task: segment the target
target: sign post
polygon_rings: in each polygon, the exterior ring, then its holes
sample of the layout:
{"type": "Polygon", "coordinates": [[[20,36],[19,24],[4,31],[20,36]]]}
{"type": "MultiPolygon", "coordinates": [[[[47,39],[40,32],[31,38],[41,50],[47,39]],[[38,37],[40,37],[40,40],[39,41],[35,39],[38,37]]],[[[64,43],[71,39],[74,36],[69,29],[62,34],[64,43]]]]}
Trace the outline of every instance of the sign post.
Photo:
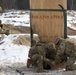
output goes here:
{"type": "Polygon", "coordinates": [[[30,13],[31,27],[31,37],[32,35],[31,39],[31,41],[33,37],[32,34],[34,33],[38,34],[39,39],[44,42],[54,42],[57,37],[67,38],[67,16],[66,12],[67,8],[67,0],[30,0],[30,13]]]}

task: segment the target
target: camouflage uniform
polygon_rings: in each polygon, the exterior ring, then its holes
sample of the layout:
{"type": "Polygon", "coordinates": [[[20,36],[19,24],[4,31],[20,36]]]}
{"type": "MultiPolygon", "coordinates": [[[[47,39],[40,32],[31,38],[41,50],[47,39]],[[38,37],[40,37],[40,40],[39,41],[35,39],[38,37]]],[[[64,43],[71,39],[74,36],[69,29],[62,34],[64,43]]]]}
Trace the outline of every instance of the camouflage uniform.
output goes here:
{"type": "Polygon", "coordinates": [[[2,30],[3,26],[1,23],[1,19],[0,22],[0,28],[1,26],[0,30],[1,28],[2,30]]]}
{"type": "MultiPolygon", "coordinates": [[[[52,70],[54,67],[55,63],[53,62],[55,62],[56,50],[55,45],[54,44],[50,42],[51,43],[47,43],[45,47],[46,47],[46,58],[47,58],[51,61],[50,65],[52,70]]],[[[44,68],[46,69],[50,69],[48,62],[46,63],[44,63],[44,68]]]]}
{"type": "MultiPolygon", "coordinates": [[[[29,60],[31,60],[33,63],[32,63],[33,66],[37,66],[38,67],[38,71],[41,72],[44,70],[44,67],[46,67],[47,65],[51,66],[52,65],[52,63],[51,64],[50,57],[49,57],[48,52],[51,52],[52,50],[55,50],[55,48],[54,48],[55,46],[53,44],[48,44],[47,45],[45,43],[37,43],[37,44],[31,47],[31,49],[30,48],[29,55],[28,55],[30,59],[29,60]],[[50,45],[51,47],[47,46],[50,45]],[[50,48],[50,51],[49,48],[50,48]],[[51,49],[53,49],[51,50],[51,49]],[[47,52],[47,51],[49,51],[47,52]],[[53,47],[54,46],[54,47],[53,47]]],[[[28,65],[29,63],[27,62],[27,67],[30,67],[30,65],[28,65]]]]}
{"type": "Polygon", "coordinates": [[[2,11],[2,7],[0,5],[0,14],[2,11]]]}
{"type": "Polygon", "coordinates": [[[0,30],[0,34],[4,34],[9,35],[9,30],[1,29],[0,30]]]}
{"type": "Polygon", "coordinates": [[[75,70],[76,69],[76,65],[74,65],[76,58],[76,52],[75,48],[74,43],[71,42],[63,39],[61,38],[57,38],[56,42],[56,46],[57,44],[58,46],[57,52],[55,60],[57,62],[61,62],[65,60],[67,61],[66,66],[66,70],[75,70]]]}
{"type": "Polygon", "coordinates": [[[3,29],[3,25],[1,23],[1,19],[0,22],[0,34],[4,34],[9,35],[9,30],[3,29]]]}

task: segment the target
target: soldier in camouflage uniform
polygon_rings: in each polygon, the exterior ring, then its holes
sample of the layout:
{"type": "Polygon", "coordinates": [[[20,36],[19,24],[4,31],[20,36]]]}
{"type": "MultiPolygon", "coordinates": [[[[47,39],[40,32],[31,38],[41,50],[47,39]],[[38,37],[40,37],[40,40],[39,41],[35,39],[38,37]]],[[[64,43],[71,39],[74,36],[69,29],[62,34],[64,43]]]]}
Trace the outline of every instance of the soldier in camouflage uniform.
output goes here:
{"type": "Polygon", "coordinates": [[[10,30],[0,29],[0,34],[4,34],[9,35],[10,34],[9,31],[10,30]]]}
{"type": "Polygon", "coordinates": [[[76,65],[74,64],[76,60],[76,50],[74,45],[75,44],[69,41],[66,40],[68,39],[57,38],[55,42],[55,43],[57,47],[57,49],[55,61],[59,63],[66,60],[67,61],[66,65],[66,69],[67,71],[70,70],[76,70],[76,65]]]}
{"type": "Polygon", "coordinates": [[[0,19],[0,30],[1,28],[2,30],[3,26],[1,23],[2,23],[0,19]]]}
{"type": "Polygon", "coordinates": [[[0,34],[4,35],[3,34],[9,35],[9,30],[3,29],[3,25],[1,23],[2,23],[0,19],[0,33],[0,34]]]}
{"type": "Polygon", "coordinates": [[[53,64],[52,63],[50,59],[51,58],[53,59],[54,57],[50,57],[50,53],[53,55],[51,52],[52,51],[54,51],[55,53],[56,48],[55,50],[55,45],[52,43],[47,43],[49,44],[43,43],[37,43],[33,46],[32,46],[29,52],[29,56],[28,54],[29,58],[27,62],[27,67],[30,67],[31,64],[29,64],[31,60],[32,62],[32,66],[37,66],[38,70],[38,72],[43,72],[44,70],[44,66],[45,68],[49,65],[51,68],[53,64]],[[48,53],[49,53],[49,54],[48,55],[48,53]]]}

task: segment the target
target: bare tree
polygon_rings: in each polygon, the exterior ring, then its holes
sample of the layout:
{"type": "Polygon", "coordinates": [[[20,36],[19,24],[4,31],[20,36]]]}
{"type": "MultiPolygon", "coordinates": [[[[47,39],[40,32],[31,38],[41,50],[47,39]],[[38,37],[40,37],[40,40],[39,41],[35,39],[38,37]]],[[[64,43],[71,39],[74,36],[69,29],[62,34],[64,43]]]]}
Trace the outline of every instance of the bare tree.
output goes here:
{"type": "Polygon", "coordinates": [[[67,0],[67,8],[70,10],[76,10],[76,0],[67,0]]]}
{"type": "Polygon", "coordinates": [[[16,4],[18,9],[25,9],[23,10],[27,9],[25,10],[29,9],[29,0],[16,0],[16,4]]]}

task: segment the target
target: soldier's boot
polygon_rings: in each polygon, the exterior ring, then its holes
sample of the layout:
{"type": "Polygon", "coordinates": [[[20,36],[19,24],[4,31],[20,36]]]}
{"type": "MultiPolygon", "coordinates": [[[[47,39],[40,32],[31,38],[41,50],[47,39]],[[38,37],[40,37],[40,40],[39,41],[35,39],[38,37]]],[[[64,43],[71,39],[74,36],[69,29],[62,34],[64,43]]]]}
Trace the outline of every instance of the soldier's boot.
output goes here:
{"type": "Polygon", "coordinates": [[[72,71],[76,70],[76,64],[71,66],[66,66],[66,71],[72,71]]]}
{"type": "Polygon", "coordinates": [[[36,67],[38,68],[37,72],[39,73],[44,72],[44,70],[43,65],[40,64],[36,67]]]}
{"type": "Polygon", "coordinates": [[[44,69],[38,69],[37,72],[40,73],[45,72],[44,69]]]}
{"type": "Polygon", "coordinates": [[[43,63],[42,61],[37,61],[37,66],[38,70],[36,71],[39,73],[44,72],[43,63]]]}
{"type": "Polygon", "coordinates": [[[71,71],[76,70],[76,64],[74,64],[75,62],[75,58],[71,57],[73,58],[69,58],[67,61],[66,66],[66,71],[71,71]]]}
{"type": "Polygon", "coordinates": [[[32,60],[30,59],[28,59],[27,62],[27,68],[29,68],[32,64],[32,60]]]}

